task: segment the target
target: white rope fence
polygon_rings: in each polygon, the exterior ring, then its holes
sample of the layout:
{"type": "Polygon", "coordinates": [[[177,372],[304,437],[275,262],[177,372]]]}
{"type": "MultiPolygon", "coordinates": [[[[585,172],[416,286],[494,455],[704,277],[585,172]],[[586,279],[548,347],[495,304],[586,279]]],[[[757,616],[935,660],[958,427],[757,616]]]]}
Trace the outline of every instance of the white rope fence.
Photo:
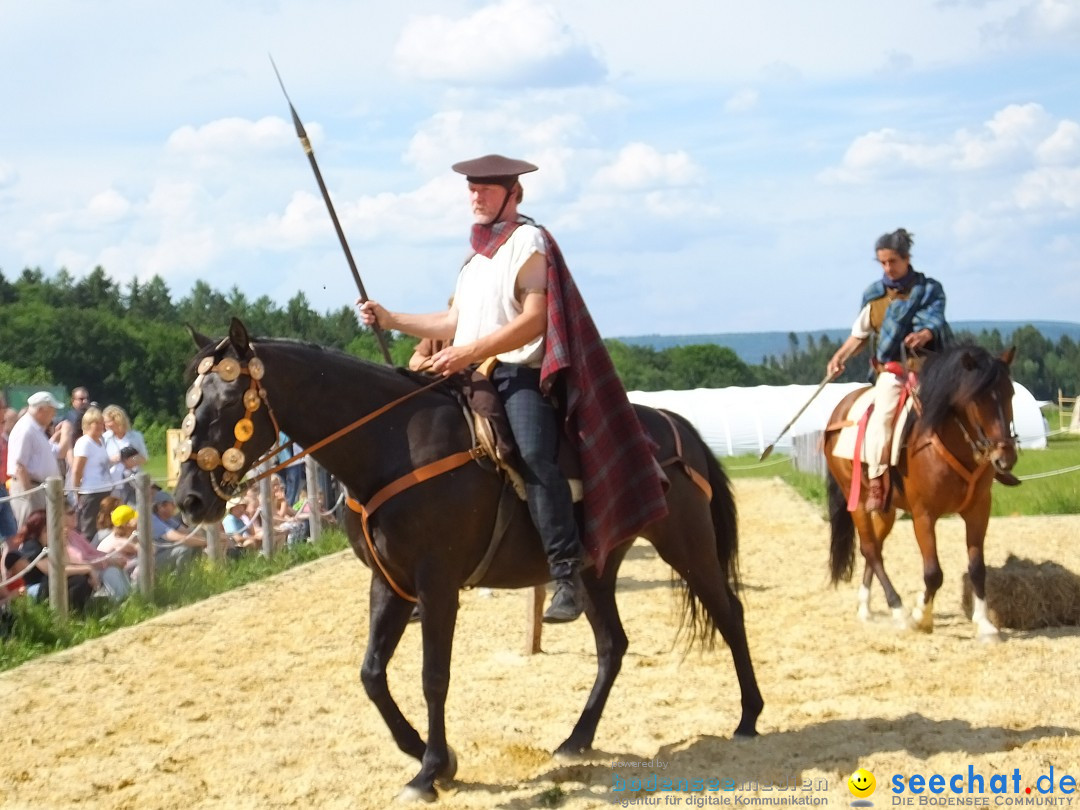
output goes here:
{"type": "Polygon", "coordinates": [[[0,504],[14,501],[28,496],[38,491],[43,491],[45,488],[45,484],[43,483],[37,486],[23,492],[2,497],[0,497],[0,504]]]}
{"type": "MultiPolygon", "coordinates": [[[[0,588],[5,588],[9,585],[22,579],[24,575],[24,572],[20,572],[10,576],[6,579],[0,581],[0,588]]],[[[48,548],[44,547],[40,553],[31,561],[27,564],[26,568],[31,568],[37,565],[41,560],[47,556],[48,552],[48,548]]]]}
{"type": "Polygon", "coordinates": [[[1071,467],[1056,470],[1017,476],[1019,480],[1023,481],[1047,478],[1070,473],[1080,471],[1080,465],[1076,465],[1071,467]]]}

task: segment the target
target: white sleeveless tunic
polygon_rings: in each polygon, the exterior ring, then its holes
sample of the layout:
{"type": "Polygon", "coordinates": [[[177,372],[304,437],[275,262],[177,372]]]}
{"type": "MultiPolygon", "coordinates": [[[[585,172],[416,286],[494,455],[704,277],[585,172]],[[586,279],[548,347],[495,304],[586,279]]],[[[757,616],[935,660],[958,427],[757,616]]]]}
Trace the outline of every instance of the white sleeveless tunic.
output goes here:
{"type": "MultiPolygon", "coordinates": [[[[476,253],[463,267],[458,277],[454,302],[458,314],[454,345],[465,345],[488,335],[509,323],[522,312],[522,306],[515,296],[517,276],[525,262],[535,253],[545,254],[544,240],[540,229],[532,225],[522,223],[490,259],[476,253]]],[[[500,361],[538,368],[542,364],[544,335],[540,336],[520,348],[496,355],[500,361]]]]}

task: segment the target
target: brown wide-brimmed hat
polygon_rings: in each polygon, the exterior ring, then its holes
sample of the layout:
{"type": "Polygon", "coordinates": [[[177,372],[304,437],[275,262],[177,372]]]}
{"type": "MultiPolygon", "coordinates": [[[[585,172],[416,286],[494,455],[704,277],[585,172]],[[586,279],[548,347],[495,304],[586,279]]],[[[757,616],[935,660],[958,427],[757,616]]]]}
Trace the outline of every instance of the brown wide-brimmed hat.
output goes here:
{"type": "Polygon", "coordinates": [[[465,175],[468,182],[483,184],[495,184],[509,187],[514,185],[520,175],[536,171],[538,167],[526,161],[508,158],[502,155],[493,154],[457,163],[452,166],[453,171],[465,175]]]}

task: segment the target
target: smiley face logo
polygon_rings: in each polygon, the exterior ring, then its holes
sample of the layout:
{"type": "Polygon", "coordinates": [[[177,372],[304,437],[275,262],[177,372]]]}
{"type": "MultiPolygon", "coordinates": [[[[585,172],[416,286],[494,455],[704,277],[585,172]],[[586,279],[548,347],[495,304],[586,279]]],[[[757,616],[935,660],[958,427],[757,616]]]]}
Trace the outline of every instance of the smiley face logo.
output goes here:
{"type": "Polygon", "coordinates": [[[852,773],[848,781],[848,788],[852,795],[859,799],[864,799],[873,794],[876,788],[876,781],[874,775],[868,770],[864,768],[860,768],[852,773]]]}

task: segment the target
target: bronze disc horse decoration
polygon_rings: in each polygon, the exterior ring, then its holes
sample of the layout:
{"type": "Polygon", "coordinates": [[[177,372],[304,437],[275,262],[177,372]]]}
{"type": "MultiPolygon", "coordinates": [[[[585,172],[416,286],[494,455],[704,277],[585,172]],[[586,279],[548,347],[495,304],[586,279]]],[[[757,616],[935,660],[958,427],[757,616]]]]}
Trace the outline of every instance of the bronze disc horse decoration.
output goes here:
{"type": "MultiPolygon", "coordinates": [[[[197,336],[199,376],[188,397],[189,415],[184,428],[188,441],[175,498],[188,517],[201,523],[220,520],[236,481],[277,441],[277,428],[306,448],[407,395],[406,400],[313,452],[320,464],[346,486],[351,497],[364,504],[389,484],[439,459],[470,452],[474,440],[459,403],[441,385],[426,391],[415,376],[316,346],[285,340],[251,339],[242,323],[233,319],[228,337],[217,344],[197,336]]],[[[367,538],[359,515],[346,511],[346,530],[355,554],[371,568],[369,638],[360,678],[400,749],[422,763],[402,794],[403,799],[436,799],[435,781],[453,779],[457,762],[447,744],[444,718],[459,591],[487,555],[505,485],[494,469],[471,458],[464,463],[387,498],[369,520],[367,538]],[[423,656],[422,679],[429,712],[426,742],[403,715],[388,690],[387,667],[410,619],[413,593],[420,607],[423,656]]],[[[647,527],[643,534],[681,578],[684,591],[683,623],[691,640],[710,645],[718,631],[730,647],[741,692],[741,715],[734,734],[753,737],[763,704],[751,662],[737,587],[736,511],[727,477],[697,432],[681,417],[638,406],[638,417],[660,447],[658,458],[669,458],[681,442],[683,458],[709,485],[695,485],[689,470],[667,466],[669,516],[647,527]]],[[[590,566],[583,571],[587,616],[596,640],[599,670],[583,711],[558,753],[575,754],[591,748],[597,725],[628,644],[615,603],[616,573],[631,544],[629,540],[611,552],[601,576],[590,566]]],[[[477,585],[516,589],[549,580],[545,554],[523,503],[514,501],[503,539],[477,585]]]]}
{"type": "MultiPolygon", "coordinates": [[[[979,640],[999,640],[999,633],[986,614],[983,544],[990,514],[991,488],[996,472],[1009,472],[1017,460],[1012,408],[1013,387],[1008,370],[1014,355],[1012,348],[997,359],[977,346],[957,345],[929,357],[919,376],[916,403],[897,467],[892,469],[892,494],[885,511],[870,513],[864,509],[865,495],[850,513],[847,502],[852,480],[852,462],[832,455],[840,432],[832,428],[825,433],[824,451],[830,473],[828,482],[831,535],[830,567],[833,583],[851,578],[854,564],[854,533],[857,528],[865,567],[859,594],[859,617],[865,620],[870,618],[869,599],[872,580],[876,574],[897,625],[933,631],[933,600],[944,579],[937,554],[935,525],[940,516],[958,512],[965,522],[968,565],[974,596],[973,620],[979,640]],[[910,512],[923,563],[925,589],[909,619],[883,565],[882,546],[894,523],[898,508],[910,512]]],[[[866,388],[848,394],[835,408],[828,425],[836,425],[848,418],[851,407],[866,388]]]]}

